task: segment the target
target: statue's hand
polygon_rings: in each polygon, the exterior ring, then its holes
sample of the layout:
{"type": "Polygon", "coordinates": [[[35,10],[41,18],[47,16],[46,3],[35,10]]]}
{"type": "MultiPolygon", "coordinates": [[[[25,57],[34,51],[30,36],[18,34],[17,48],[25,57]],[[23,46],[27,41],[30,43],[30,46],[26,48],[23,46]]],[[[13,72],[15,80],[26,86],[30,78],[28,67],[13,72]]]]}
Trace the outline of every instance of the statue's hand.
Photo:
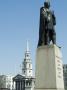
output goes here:
{"type": "Polygon", "coordinates": [[[48,16],[48,21],[52,20],[51,19],[51,16],[49,14],[48,16]]]}

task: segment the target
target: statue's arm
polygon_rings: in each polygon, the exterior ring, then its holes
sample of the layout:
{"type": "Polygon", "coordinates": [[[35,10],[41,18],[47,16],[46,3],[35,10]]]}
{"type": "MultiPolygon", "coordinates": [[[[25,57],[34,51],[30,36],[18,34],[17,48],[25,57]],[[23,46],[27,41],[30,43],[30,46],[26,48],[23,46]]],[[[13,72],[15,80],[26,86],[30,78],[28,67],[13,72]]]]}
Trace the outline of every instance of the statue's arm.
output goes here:
{"type": "Polygon", "coordinates": [[[56,25],[56,18],[53,10],[52,12],[53,24],[56,25]]]}
{"type": "Polygon", "coordinates": [[[46,11],[44,7],[41,7],[40,12],[40,14],[43,18],[46,17],[46,11]]]}
{"type": "Polygon", "coordinates": [[[43,15],[44,13],[44,8],[42,6],[40,9],[40,14],[43,15]]]}

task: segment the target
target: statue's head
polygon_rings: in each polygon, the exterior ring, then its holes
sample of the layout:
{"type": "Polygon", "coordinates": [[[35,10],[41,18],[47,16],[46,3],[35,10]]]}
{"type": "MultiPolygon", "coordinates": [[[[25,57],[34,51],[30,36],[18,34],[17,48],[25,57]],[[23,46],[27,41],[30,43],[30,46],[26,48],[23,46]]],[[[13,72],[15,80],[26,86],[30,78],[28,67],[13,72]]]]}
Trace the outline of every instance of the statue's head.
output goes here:
{"type": "Polygon", "coordinates": [[[44,7],[49,9],[50,7],[50,2],[49,1],[45,1],[44,3],[44,7]]]}

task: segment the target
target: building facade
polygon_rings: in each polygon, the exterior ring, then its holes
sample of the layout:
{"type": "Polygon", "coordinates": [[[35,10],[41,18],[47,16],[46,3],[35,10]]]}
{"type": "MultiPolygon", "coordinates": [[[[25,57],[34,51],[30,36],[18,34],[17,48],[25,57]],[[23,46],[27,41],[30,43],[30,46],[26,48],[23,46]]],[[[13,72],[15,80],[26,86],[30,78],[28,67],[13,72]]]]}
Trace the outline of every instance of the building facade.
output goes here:
{"type": "Polygon", "coordinates": [[[5,88],[6,88],[6,76],[4,75],[0,75],[0,89],[5,88]]]}
{"type": "Polygon", "coordinates": [[[65,64],[64,63],[63,68],[64,80],[64,84],[65,90],[67,90],[67,64],[65,64]]]}
{"type": "Polygon", "coordinates": [[[13,76],[7,75],[0,75],[0,89],[3,90],[7,90],[5,89],[10,90],[14,90],[12,89],[16,87],[14,85],[13,82],[13,76]]]}

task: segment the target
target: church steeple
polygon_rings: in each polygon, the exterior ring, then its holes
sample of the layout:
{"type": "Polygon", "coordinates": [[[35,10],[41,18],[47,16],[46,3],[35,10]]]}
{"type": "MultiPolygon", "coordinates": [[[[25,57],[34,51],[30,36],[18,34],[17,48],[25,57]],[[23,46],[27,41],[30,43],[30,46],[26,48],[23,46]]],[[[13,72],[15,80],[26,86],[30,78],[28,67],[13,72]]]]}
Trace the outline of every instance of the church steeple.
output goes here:
{"type": "Polygon", "coordinates": [[[31,77],[32,75],[32,64],[30,55],[29,44],[27,40],[27,44],[25,53],[25,57],[23,62],[22,73],[23,75],[27,77],[31,77]]]}
{"type": "Polygon", "coordinates": [[[27,49],[26,50],[27,52],[30,51],[29,48],[29,42],[27,40],[27,49]]]}

